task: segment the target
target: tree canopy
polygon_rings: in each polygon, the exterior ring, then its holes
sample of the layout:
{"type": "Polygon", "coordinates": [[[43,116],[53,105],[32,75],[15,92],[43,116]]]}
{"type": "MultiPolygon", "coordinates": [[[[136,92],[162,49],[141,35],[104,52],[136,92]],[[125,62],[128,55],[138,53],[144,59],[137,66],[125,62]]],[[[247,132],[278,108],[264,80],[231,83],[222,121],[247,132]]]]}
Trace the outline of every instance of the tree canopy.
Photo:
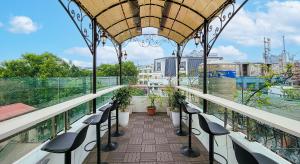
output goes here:
{"type": "MultiPolygon", "coordinates": [[[[119,74],[119,64],[101,64],[97,69],[97,76],[118,76],[119,74]]],[[[124,61],[126,62],[122,62],[122,75],[125,76],[132,76],[134,77],[138,75],[138,70],[137,68],[132,61],[124,61]]]]}
{"type": "Polygon", "coordinates": [[[57,77],[71,77],[86,76],[90,74],[90,71],[84,70],[79,68],[72,64],[67,63],[67,62],[51,53],[46,52],[39,55],[34,53],[29,53],[25,54],[19,59],[7,61],[1,63],[0,68],[0,77],[6,77],[4,78],[13,77],[36,77],[40,78],[57,77]]]}

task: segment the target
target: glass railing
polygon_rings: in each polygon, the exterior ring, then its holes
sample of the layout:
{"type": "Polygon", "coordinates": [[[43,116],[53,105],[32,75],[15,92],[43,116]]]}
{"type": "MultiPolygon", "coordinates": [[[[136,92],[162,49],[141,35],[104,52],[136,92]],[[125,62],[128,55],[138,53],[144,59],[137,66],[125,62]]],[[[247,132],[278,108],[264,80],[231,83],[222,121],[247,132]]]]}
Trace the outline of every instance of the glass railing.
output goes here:
{"type": "MultiPolygon", "coordinates": [[[[219,105],[208,101],[208,114],[212,115],[224,122],[224,126],[231,126],[233,131],[243,133],[249,141],[255,141],[260,143],[266,147],[280,156],[293,163],[300,163],[300,138],[280,130],[275,127],[272,127],[255,120],[236,112],[227,109],[219,105]]],[[[187,92],[183,92],[187,97],[188,101],[197,106],[201,109],[203,108],[203,99],[200,98],[192,94],[187,92]]],[[[227,96],[225,99],[229,99],[227,96]]]]}
{"type": "MultiPolygon", "coordinates": [[[[47,140],[55,136],[59,133],[66,129],[72,128],[72,124],[84,116],[91,113],[92,109],[92,105],[91,101],[80,105],[67,111],[52,118],[42,122],[33,127],[10,138],[1,142],[0,143],[0,158],[1,164],[12,163],[17,160],[47,140]]],[[[97,107],[99,107],[110,101],[113,94],[111,93],[107,93],[97,98],[97,107]]]]}
{"type": "MultiPolygon", "coordinates": [[[[9,108],[16,108],[23,111],[23,113],[27,113],[27,108],[32,109],[40,109],[54,105],[86,94],[91,93],[92,85],[91,77],[60,77],[58,78],[49,78],[45,79],[35,78],[4,78],[0,79],[0,107],[6,108],[6,105],[10,105],[9,108]]],[[[101,90],[105,88],[117,85],[117,77],[97,77],[97,90],[101,90]]],[[[5,118],[5,116],[0,117],[0,121],[11,118],[12,116],[5,118]]]]}

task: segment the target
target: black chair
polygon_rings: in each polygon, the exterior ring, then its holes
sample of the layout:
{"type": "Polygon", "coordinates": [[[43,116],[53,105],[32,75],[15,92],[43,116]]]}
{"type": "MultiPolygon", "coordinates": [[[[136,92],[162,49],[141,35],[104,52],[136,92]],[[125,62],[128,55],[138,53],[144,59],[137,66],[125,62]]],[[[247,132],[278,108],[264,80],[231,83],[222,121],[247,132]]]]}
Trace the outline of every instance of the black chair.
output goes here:
{"type": "Polygon", "coordinates": [[[63,134],[59,135],[50,141],[45,145],[41,148],[41,150],[53,153],[64,153],[65,155],[64,163],[67,164],[71,164],[71,152],[77,148],[84,142],[87,132],[89,125],[85,125],[78,133],[74,132],[67,132],[63,134]]]}
{"type": "Polygon", "coordinates": [[[220,125],[216,123],[208,121],[200,114],[198,114],[199,122],[200,126],[202,130],[209,134],[209,160],[210,164],[213,164],[214,158],[214,154],[218,155],[223,158],[226,162],[227,163],[228,163],[227,159],[223,156],[221,154],[217,153],[214,152],[214,146],[215,136],[225,135],[229,134],[229,131],[227,129],[220,125]]]}
{"type": "Polygon", "coordinates": [[[179,104],[179,118],[180,120],[179,125],[179,129],[176,130],[175,133],[177,136],[187,136],[188,134],[187,132],[182,129],[182,121],[183,117],[182,114],[182,110],[183,102],[186,102],[182,99],[177,97],[174,98],[176,99],[178,106],[179,104]]]}
{"type": "Polygon", "coordinates": [[[115,100],[116,105],[115,106],[111,111],[117,110],[116,111],[116,117],[115,115],[116,123],[116,131],[114,133],[113,132],[111,136],[114,137],[119,137],[124,135],[125,133],[124,131],[120,130],[119,129],[119,116],[118,118],[119,114],[119,103],[121,103],[117,100],[115,100]]]}
{"type": "Polygon", "coordinates": [[[278,163],[269,158],[262,154],[258,153],[249,152],[246,148],[244,148],[242,144],[232,137],[230,136],[232,140],[233,146],[233,147],[237,161],[240,164],[278,164],[278,163]]]}
{"type": "Polygon", "coordinates": [[[101,124],[107,121],[109,115],[110,109],[112,105],[110,104],[108,104],[98,109],[103,112],[99,113],[101,114],[97,114],[93,115],[84,121],[83,123],[92,125],[96,125],[96,140],[90,142],[85,145],[85,149],[86,151],[90,151],[92,150],[87,150],[86,147],[90,144],[96,142],[97,152],[97,164],[101,164],[100,163],[104,164],[106,162],[101,162],[101,138],[100,134],[101,128],[101,124]]]}
{"type": "Polygon", "coordinates": [[[103,145],[102,146],[102,150],[105,152],[113,151],[113,150],[117,149],[118,145],[118,143],[116,142],[112,142],[111,139],[111,111],[112,109],[116,109],[116,107],[118,104],[116,100],[115,100],[111,102],[110,101],[111,106],[108,111],[108,140],[107,144],[103,145]]]}
{"type": "Polygon", "coordinates": [[[190,107],[186,101],[182,100],[184,102],[180,103],[182,104],[182,108],[185,113],[188,114],[189,120],[189,124],[188,129],[189,127],[188,138],[188,146],[183,146],[181,149],[181,153],[186,156],[191,157],[198,157],[200,155],[200,151],[196,148],[192,148],[192,139],[191,141],[192,133],[192,129],[195,129],[193,128],[192,127],[192,115],[200,113],[200,111],[194,108],[190,107]]]}

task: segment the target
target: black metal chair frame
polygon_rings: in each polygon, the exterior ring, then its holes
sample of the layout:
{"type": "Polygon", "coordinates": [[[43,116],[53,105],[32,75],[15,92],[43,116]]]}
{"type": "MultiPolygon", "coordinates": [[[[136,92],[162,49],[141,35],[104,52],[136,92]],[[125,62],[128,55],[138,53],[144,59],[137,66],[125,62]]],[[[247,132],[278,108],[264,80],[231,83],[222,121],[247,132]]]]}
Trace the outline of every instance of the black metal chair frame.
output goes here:
{"type": "Polygon", "coordinates": [[[116,129],[114,133],[113,132],[111,136],[114,137],[119,137],[124,135],[125,133],[124,131],[120,130],[119,129],[119,102],[116,100],[115,100],[117,104],[116,105],[115,109],[114,109],[111,111],[116,110],[116,116],[112,116],[112,120],[116,120],[116,129]]]}
{"type": "Polygon", "coordinates": [[[228,160],[222,155],[218,153],[214,152],[214,143],[215,141],[217,145],[218,147],[218,145],[215,139],[215,135],[219,135],[217,136],[229,134],[229,131],[225,128],[222,126],[216,123],[210,122],[207,121],[201,114],[198,114],[199,122],[199,124],[203,131],[204,131],[209,134],[209,163],[212,164],[213,164],[214,158],[214,154],[215,154],[223,158],[226,162],[226,164],[228,163],[228,160]],[[209,125],[209,123],[212,125],[216,126],[221,129],[218,129],[223,131],[217,132],[218,134],[212,132],[212,130],[209,125]]]}
{"type": "Polygon", "coordinates": [[[87,132],[88,128],[90,124],[88,124],[83,127],[82,127],[78,133],[72,132],[67,132],[63,134],[59,135],[50,141],[41,148],[41,150],[53,153],[63,153],[65,154],[64,159],[64,163],[67,164],[71,164],[71,152],[76,149],[84,142],[87,132]],[[60,148],[62,150],[54,150],[53,146],[51,149],[51,144],[54,144],[61,145],[65,143],[67,143],[71,141],[69,137],[69,139],[68,142],[64,141],[59,141],[64,139],[60,139],[66,137],[67,138],[68,136],[72,138],[71,139],[73,139],[72,145],[68,145],[71,147],[65,147],[64,149],[60,148]],[[54,142],[56,141],[57,143],[54,142]]]}
{"type": "Polygon", "coordinates": [[[106,164],[106,162],[101,162],[101,136],[100,131],[103,131],[107,129],[100,129],[105,126],[107,125],[102,125],[101,127],[101,124],[107,121],[108,117],[108,115],[110,112],[111,105],[107,104],[108,105],[103,106],[98,110],[102,112],[103,113],[97,114],[96,114],[92,116],[86,120],[85,119],[84,123],[93,122],[92,125],[96,125],[96,140],[94,140],[86,144],[84,148],[85,151],[90,151],[93,149],[87,149],[88,145],[90,145],[92,143],[96,142],[97,152],[97,164],[106,164]],[[93,120],[93,119],[93,118],[97,118],[97,120],[93,120]],[[92,121],[90,121],[91,119],[92,119],[92,121]]]}
{"type": "Polygon", "coordinates": [[[183,117],[182,114],[182,104],[179,100],[179,118],[180,120],[179,125],[179,129],[176,130],[175,133],[177,136],[186,136],[189,134],[187,132],[182,129],[182,119],[187,120],[187,117],[183,117]]]}
{"type": "Polygon", "coordinates": [[[200,113],[200,111],[194,112],[197,110],[193,111],[189,111],[187,108],[187,102],[183,100],[181,103],[182,108],[183,106],[183,111],[187,114],[189,115],[189,119],[188,134],[188,146],[183,146],[181,149],[181,153],[186,156],[191,157],[196,157],[200,156],[200,152],[197,148],[193,147],[192,146],[192,130],[197,130],[198,132],[199,133],[195,135],[200,135],[201,133],[198,129],[194,128],[192,128],[192,115],[200,113]]]}
{"type": "Polygon", "coordinates": [[[111,137],[112,139],[111,128],[111,112],[114,108],[115,110],[117,105],[118,105],[116,100],[115,100],[111,102],[110,101],[111,106],[109,110],[108,119],[108,139],[107,144],[102,145],[102,151],[107,152],[112,151],[116,149],[117,149],[118,145],[118,143],[116,142],[112,142],[111,137]]]}

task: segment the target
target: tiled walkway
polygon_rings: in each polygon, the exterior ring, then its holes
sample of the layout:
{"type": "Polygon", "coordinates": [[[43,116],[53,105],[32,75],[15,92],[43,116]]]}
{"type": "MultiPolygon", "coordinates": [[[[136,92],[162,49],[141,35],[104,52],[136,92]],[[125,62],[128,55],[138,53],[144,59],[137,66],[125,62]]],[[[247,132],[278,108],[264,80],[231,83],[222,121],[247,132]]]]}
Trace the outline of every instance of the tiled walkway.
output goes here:
{"type": "MultiPolygon", "coordinates": [[[[107,152],[101,152],[102,160],[114,164],[121,163],[136,164],[134,163],[149,164],[208,164],[208,153],[199,141],[193,136],[192,141],[194,146],[200,150],[201,154],[198,158],[188,158],[180,154],[180,148],[187,143],[187,137],[179,137],[174,134],[174,128],[170,119],[166,114],[158,114],[154,116],[149,116],[144,113],[134,113],[130,115],[130,119],[129,124],[127,128],[122,128],[126,133],[124,136],[116,138],[112,138],[113,141],[118,142],[119,146],[115,151],[107,152]]],[[[86,160],[86,164],[92,164],[96,163],[96,149],[94,149],[89,155],[86,160]]],[[[107,139],[106,136],[102,139],[102,143],[106,143],[107,139]]]]}

